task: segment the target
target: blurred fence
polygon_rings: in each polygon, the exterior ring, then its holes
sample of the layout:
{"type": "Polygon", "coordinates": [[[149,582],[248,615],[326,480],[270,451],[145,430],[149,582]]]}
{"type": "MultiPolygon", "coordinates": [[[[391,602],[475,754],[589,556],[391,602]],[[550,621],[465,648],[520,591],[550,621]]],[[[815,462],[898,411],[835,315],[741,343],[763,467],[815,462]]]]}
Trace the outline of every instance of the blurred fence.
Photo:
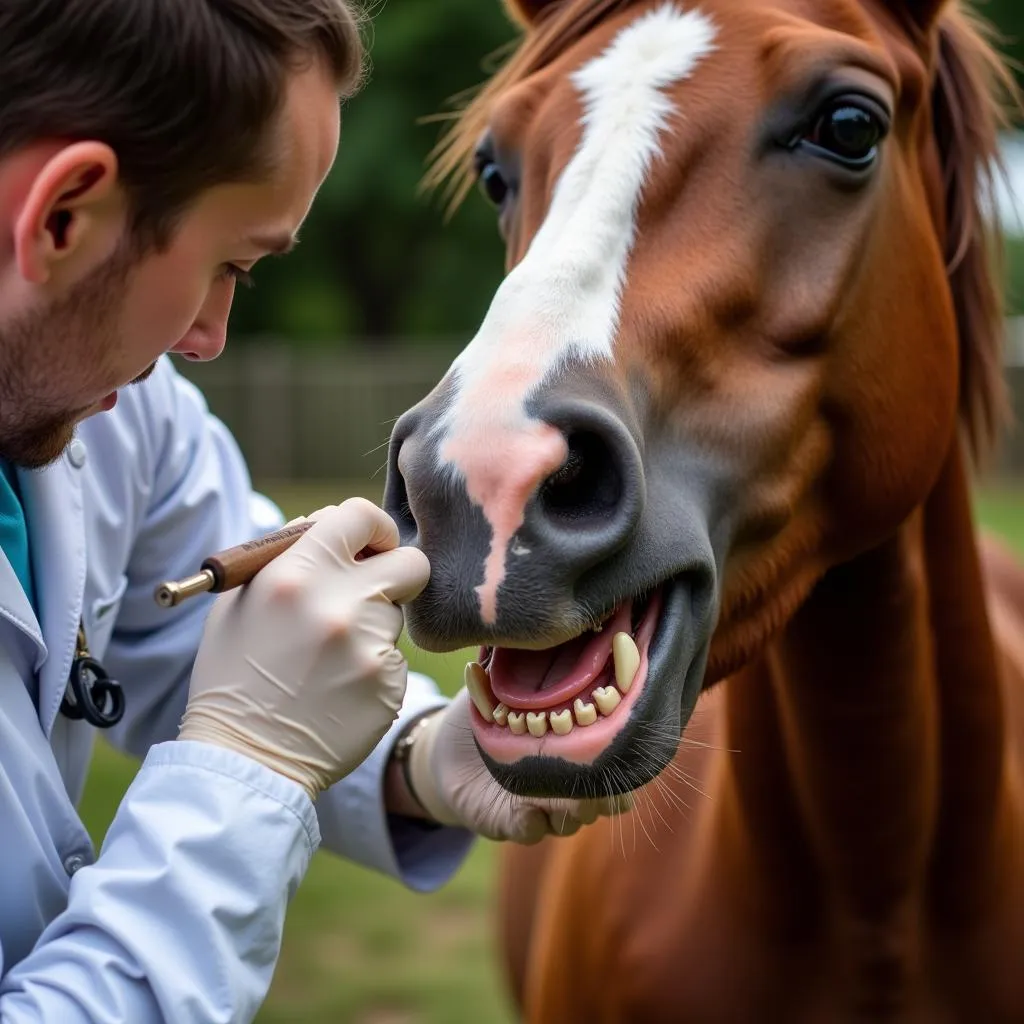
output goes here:
{"type": "Polygon", "coordinates": [[[218,360],[200,365],[177,360],[178,369],[202,389],[213,412],[225,422],[241,446],[255,480],[323,480],[383,478],[387,455],[387,442],[395,418],[429,392],[450,364],[455,346],[425,346],[423,353],[361,347],[315,350],[269,342],[230,346],[218,360]]]}
{"type": "MultiPolygon", "coordinates": [[[[383,484],[387,440],[395,418],[429,392],[447,369],[460,344],[444,341],[412,350],[403,345],[312,350],[269,341],[230,346],[220,358],[208,364],[177,363],[181,371],[201,387],[214,413],[223,419],[238,440],[256,480],[328,480],[377,478],[383,484]]],[[[1009,321],[1006,373],[1019,426],[1008,434],[994,470],[995,475],[1024,479],[1024,318],[1009,321]]]]}

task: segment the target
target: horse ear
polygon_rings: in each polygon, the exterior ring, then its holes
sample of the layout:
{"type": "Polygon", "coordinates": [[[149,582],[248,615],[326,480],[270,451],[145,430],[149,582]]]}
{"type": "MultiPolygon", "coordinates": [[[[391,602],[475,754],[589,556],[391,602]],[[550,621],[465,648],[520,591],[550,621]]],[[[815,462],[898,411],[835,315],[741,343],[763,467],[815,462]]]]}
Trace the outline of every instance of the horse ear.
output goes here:
{"type": "Polygon", "coordinates": [[[556,7],[561,6],[564,0],[505,0],[505,7],[512,20],[523,27],[530,27],[534,25],[544,16],[553,12],[556,7]]]}

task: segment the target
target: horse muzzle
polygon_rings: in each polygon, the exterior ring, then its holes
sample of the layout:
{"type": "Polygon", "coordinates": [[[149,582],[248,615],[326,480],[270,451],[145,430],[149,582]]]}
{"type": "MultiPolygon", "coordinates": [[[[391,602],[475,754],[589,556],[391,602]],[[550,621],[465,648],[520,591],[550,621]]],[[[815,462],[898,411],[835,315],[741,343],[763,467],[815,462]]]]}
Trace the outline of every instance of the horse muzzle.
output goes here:
{"type": "Polygon", "coordinates": [[[431,581],[405,611],[411,639],[427,651],[479,646],[478,659],[467,666],[466,683],[473,700],[474,737],[489,768],[505,789],[528,796],[623,793],[649,782],[670,761],[700,691],[714,611],[717,575],[699,486],[695,490],[657,454],[673,448],[647,442],[635,418],[611,384],[578,372],[534,395],[528,406],[529,419],[554,435],[531,428],[489,450],[485,434],[470,440],[469,476],[444,457],[453,449],[443,427],[446,383],[397,422],[392,437],[385,507],[398,524],[403,543],[420,547],[431,561],[431,581]]]}

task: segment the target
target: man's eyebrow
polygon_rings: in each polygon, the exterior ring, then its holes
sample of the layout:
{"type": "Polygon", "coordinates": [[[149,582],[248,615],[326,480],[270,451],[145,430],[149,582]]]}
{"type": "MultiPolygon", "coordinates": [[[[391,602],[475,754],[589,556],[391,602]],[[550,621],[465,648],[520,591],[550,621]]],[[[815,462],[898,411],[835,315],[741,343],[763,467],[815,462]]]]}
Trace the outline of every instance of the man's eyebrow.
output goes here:
{"type": "Polygon", "coordinates": [[[272,254],[285,254],[293,250],[299,242],[298,236],[287,233],[274,235],[253,235],[248,238],[248,244],[272,254]]]}

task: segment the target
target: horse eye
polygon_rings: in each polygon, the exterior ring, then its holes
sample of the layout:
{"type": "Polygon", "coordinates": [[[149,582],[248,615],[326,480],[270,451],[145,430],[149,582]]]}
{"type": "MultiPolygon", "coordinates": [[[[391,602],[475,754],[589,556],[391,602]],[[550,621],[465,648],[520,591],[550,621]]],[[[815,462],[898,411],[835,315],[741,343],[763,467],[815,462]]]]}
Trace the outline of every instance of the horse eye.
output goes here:
{"type": "Polygon", "coordinates": [[[802,141],[841,163],[855,169],[864,169],[873,163],[878,153],[878,147],[885,136],[887,127],[879,115],[866,107],[845,100],[833,104],[819,117],[802,141]]]}
{"type": "Polygon", "coordinates": [[[509,185],[496,163],[488,160],[478,169],[478,178],[483,192],[494,205],[500,207],[504,203],[509,191],[509,185]]]}

